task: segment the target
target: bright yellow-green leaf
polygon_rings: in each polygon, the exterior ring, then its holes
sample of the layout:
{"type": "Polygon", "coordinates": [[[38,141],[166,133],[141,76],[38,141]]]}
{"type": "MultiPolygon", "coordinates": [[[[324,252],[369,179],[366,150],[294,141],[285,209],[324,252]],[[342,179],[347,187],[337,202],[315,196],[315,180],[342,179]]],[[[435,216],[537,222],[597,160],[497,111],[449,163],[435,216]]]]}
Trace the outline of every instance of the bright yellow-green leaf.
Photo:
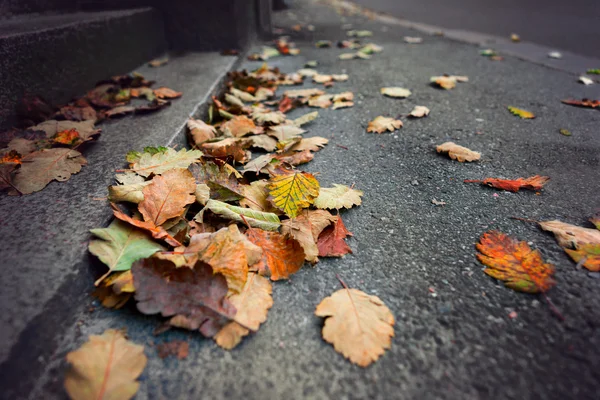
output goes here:
{"type": "Polygon", "coordinates": [[[285,212],[291,218],[296,217],[301,210],[310,206],[318,196],[320,187],[319,183],[315,177],[309,173],[299,171],[296,171],[285,174],[277,175],[271,179],[268,187],[270,196],[269,199],[277,208],[285,212]]]}
{"type": "Polygon", "coordinates": [[[536,118],[534,114],[528,111],[511,106],[508,106],[508,110],[513,114],[523,119],[531,119],[536,118]]]}

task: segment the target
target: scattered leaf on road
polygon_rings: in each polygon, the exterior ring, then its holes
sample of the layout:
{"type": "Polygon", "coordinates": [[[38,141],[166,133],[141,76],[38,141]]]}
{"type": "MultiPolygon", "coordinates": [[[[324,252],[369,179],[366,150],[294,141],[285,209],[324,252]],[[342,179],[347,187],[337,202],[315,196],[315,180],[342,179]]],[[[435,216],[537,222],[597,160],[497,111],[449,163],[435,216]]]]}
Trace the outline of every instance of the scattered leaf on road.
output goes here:
{"type": "Polygon", "coordinates": [[[403,124],[401,120],[397,120],[393,118],[379,116],[369,123],[367,128],[367,132],[378,133],[382,133],[388,131],[392,132],[396,130],[402,128],[403,124]]]}
{"type": "Polygon", "coordinates": [[[409,89],[398,87],[385,87],[380,89],[381,94],[385,95],[386,96],[397,98],[404,98],[409,97],[412,93],[409,89]]]}
{"type": "Polygon", "coordinates": [[[508,110],[514,115],[518,116],[523,119],[534,119],[535,115],[532,113],[528,111],[511,106],[507,106],[508,110]]]}
{"type": "Polygon", "coordinates": [[[318,196],[320,187],[318,182],[312,174],[299,171],[290,172],[274,176],[270,181],[268,188],[270,194],[269,199],[276,207],[286,213],[290,218],[294,218],[299,214],[300,210],[310,206],[318,196]]]}
{"type": "Polygon", "coordinates": [[[447,153],[450,158],[457,161],[462,162],[471,162],[479,160],[482,154],[471,150],[467,148],[456,144],[452,142],[446,142],[436,147],[437,153],[447,153]]]}
{"type": "Polygon", "coordinates": [[[429,108],[428,108],[424,106],[415,106],[413,110],[410,112],[409,116],[415,118],[420,118],[428,116],[430,112],[429,108]]]}
{"type": "Polygon", "coordinates": [[[536,191],[540,191],[543,187],[550,179],[549,177],[536,175],[528,178],[518,178],[513,180],[494,178],[486,178],[483,180],[465,180],[466,183],[478,183],[499,189],[513,192],[517,192],[521,189],[526,189],[536,191]]]}

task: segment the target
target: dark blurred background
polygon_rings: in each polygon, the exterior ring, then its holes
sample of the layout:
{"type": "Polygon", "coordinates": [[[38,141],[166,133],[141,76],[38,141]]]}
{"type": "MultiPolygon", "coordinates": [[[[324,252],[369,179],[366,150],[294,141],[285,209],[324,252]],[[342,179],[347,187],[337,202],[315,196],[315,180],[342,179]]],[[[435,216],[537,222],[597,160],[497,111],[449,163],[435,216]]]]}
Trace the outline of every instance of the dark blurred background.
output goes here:
{"type": "Polygon", "coordinates": [[[360,5],[405,19],[452,29],[459,29],[501,36],[507,36],[515,32],[524,40],[593,57],[600,58],[600,0],[425,0],[354,0],[360,5]]]}

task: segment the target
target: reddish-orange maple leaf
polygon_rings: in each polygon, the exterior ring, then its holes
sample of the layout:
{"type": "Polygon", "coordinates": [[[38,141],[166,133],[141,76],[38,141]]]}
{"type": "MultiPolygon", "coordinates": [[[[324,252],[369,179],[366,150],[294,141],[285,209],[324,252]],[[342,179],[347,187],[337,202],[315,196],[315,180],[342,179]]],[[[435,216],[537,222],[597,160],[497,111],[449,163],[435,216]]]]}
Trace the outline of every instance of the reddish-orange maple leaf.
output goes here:
{"type": "Polygon", "coordinates": [[[157,226],[151,221],[143,221],[135,219],[126,214],[119,209],[115,204],[111,203],[111,207],[113,208],[113,213],[116,218],[120,220],[128,223],[139,228],[150,232],[155,239],[161,239],[170,245],[174,247],[182,246],[182,244],[170,235],[163,227],[157,226]]]}
{"type": "Polygon", "coordinates": [[[340,215],[338,215],[332,226],[327,227],[319,236],[317,244],[319,251],[319,256],[326,257],[341,257],[349,253],[352,253],[352,250],[344,240],[347,236],[354,236],[351,232],[347,230],[342,220],[340,215]]]}
{"type": "Polygon", "coordinates": [[[518,178],[514,180],[494,178],[486,178],[483,180],[464,180],[465,183],[479,183],[499,189],[513,192],[517,192],[521,189],[525,189],[537,191],[542,189],[542,188],[550,179],[549,177],[536,175],[528,178],[518,178]]]}
{"type": "Polygon", "coordinates": [[[600,100],[592,100],[585,98],[581,99],[583,100],[569,99],[562,100],[562,103],[574,106],[588,108],[599,108],[600,106],[600,100]]]}
{"type": "Polygon", "coordinates": [[[300,270],[304,262],[305,255],[303,249],[295,239],[280,234],[275,232],[266,231],[256,228],[251,228],[245,233],[250,241],[263,249],[263,254],[261,259],[250,268],[256,270],[262,275],[270,275],[271,280],[288,279],[290,275],[300,270]]]}

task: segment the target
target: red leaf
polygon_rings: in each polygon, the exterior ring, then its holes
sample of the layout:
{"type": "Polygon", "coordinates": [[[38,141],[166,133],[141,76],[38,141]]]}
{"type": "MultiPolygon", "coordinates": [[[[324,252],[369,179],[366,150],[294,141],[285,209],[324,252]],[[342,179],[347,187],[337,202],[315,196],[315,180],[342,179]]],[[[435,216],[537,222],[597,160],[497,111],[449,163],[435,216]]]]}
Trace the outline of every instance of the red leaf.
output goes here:
{"type": "Polygon", "coordinates": [[[491,178],[486,178],[483,180],[464,180],[465,183],[479,183],[499,189],[513,192],[517,192],[521,189],[526,189],[536,191],[541,190],[543,186],[547,183],[550,177],[536,175],[528,178],[518,178],[514,180],[491,178]]]}
{"type": "Polygon", "coordinates": [[[600,106],[600,100],[592,100],[585,98],[581,99],[583,100],[569,99],[562,100],[562,103],[570,105],[579,107],[592,108],[599,108],[600,106]]]}
{"type": "Polygon", "coordinates": [[[336,221],[332,224],[334,225],[326,228],[319,236],[317,245],[319,250],[319,256],[326,257],[341,257],[349,253],[352,253],[352,250],[344,240],[347,236],[353,236],[352,233],[347,230],[339,214],[336,221]]]}

